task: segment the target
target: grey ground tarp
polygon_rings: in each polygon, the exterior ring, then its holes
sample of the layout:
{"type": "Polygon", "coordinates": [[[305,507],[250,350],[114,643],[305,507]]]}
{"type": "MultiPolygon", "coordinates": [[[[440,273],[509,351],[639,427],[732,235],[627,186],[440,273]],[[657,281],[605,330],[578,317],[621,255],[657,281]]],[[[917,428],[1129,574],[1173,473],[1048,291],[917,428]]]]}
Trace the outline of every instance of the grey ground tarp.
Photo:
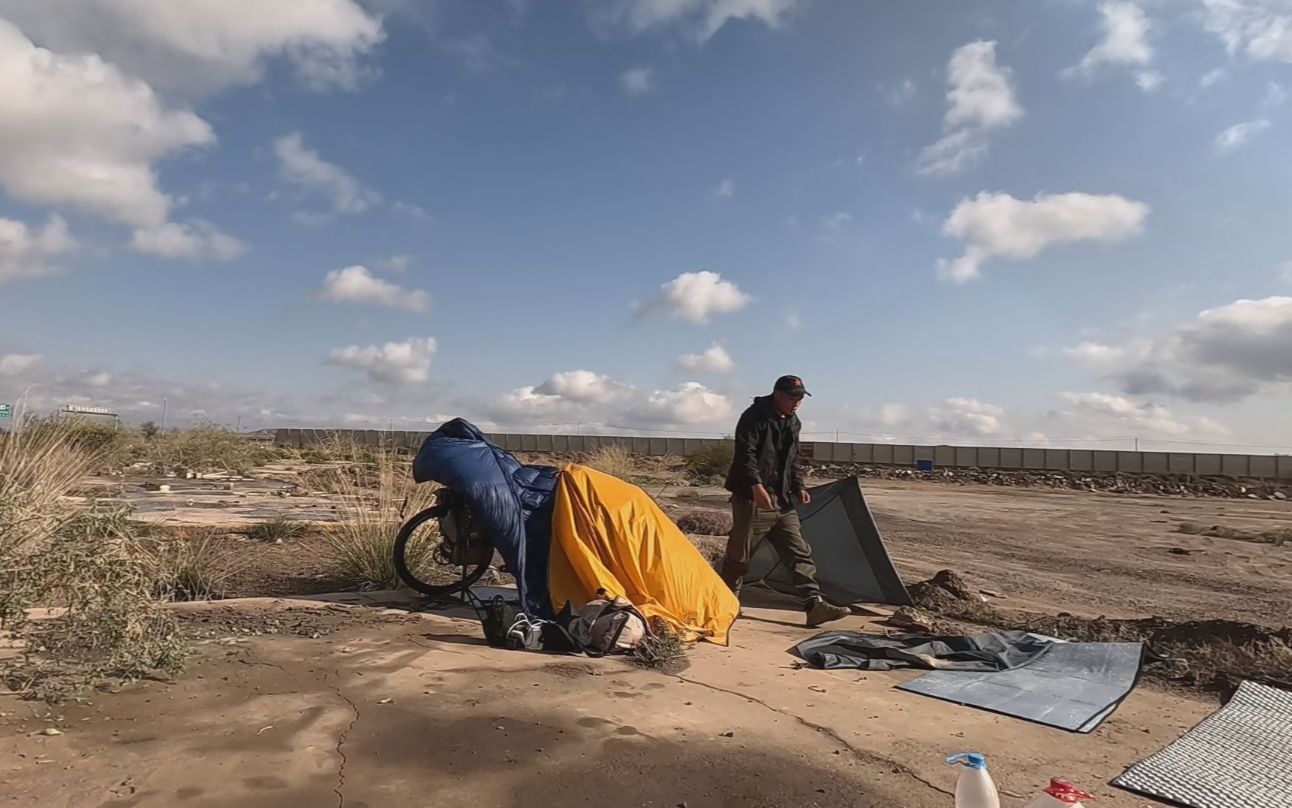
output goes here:
{"type": "Polygon", "coordinates": [[[935,671],[900,685],[900,689],[1080,733],[1092,732],[1115,709],[1134,687],[1140,670],[1143,648],[1140,643],[1075,643],[1055,642],[1020,667],[985,673],[970,673],[935,671]]]}
{"type": "MultiPolygon", "coordinates": [[[[858,478],[852,477],[810,489],[812,503],[799,508],[802,533],[812,550],[817,570],[817,579],[826,598],[844,604],[863,602],[909,606],[912,602],[888,555],[876,524],[863,495],[858,478]]],[[[764,541],[752,558],[749,572],[745,580],[747,584],[762,583],[777,591],[789,593],[795,592],[789,572],[780,563],[775,551],[764,541]]]]}
{"type": "Polygon", "coordinates": [[[1244,681],[1227,705],[1163,750],[1133,766],[1112,782],[1120,787],[1191,808],[1285,808],[1292,804],[1292,699],[1292,692],[1244,681]]]}
{"type": "Polygon", "coordinates": [[[800,643],[790,650],[814,668],[833,669],[843,668],[880,671],[911,667],[950,671],[999,671],[1023,665],[1043,652],[1051,641],[1025,632],[1016,631],[977,635],[936,637],[914,635],[890,637],[847,631],[828,631],[800,643]]]}

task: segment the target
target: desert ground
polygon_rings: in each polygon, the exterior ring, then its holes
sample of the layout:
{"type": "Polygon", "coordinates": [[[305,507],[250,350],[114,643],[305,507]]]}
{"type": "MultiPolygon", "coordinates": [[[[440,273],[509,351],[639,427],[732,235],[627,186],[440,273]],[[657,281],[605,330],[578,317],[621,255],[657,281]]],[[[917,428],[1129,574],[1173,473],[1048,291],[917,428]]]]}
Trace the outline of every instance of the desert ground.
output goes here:
{"type": "MultiPolygon", "coordinates": [[[[345,592],[328,568],[313,532],[272,544],[247,537],[252,525],[280,512],[320,525],[333,513],[326,493],[299,490],[299,469],[287,464],[259,470],[254,481],[172,480],[170,492],[148,491],[137,479],[88,482],[134,502],[140,518],[164,524],[215,527],[243,560],[224,600],[176,605],[198,649],[187,670],[175,677],[126,684],[56,707],[0,696],[0,802],[24,806],[369,806],[643,805],[660,806],[950,806],[957,773],[942,761],[956,751],[983,751],[1007,806],[1022,806],[1053,776],[1067,777],[1109,807],[1153,804],[1107,784],[1126,767],[1169,743],[1218,707],[1224,689],[1148,675],[1112,716],[1090,735],[1073,734],[897,691],[893,686],[920,673],[826,672],[802,668],[786,649],[810,635],[792,602],[770,593],[750,591],[728,648],[701,643],[689,652],[690,667],[673,676],[622,661],[511,652],[486,647],[474,614],[461,608],[425,609],[406,592],[345,592]]],[[[899,572],[908,585],[950,568],[1011,613],[1075,619],[1160,617],[1171,623],[1227,626],[1231,620],[1275,636],[1292,621],[1292,546],[1179,532],[1184,523],[1259,531],[1292,525],[1290,502],[1140,496],[863,479],[864,490],[899,572]]],[[[722,491],[664,480],[647,488],[670,514],[724,508],[722,491]]],[[[882,616],[855,615],[837,626],[884,632],[882,616]]]]}

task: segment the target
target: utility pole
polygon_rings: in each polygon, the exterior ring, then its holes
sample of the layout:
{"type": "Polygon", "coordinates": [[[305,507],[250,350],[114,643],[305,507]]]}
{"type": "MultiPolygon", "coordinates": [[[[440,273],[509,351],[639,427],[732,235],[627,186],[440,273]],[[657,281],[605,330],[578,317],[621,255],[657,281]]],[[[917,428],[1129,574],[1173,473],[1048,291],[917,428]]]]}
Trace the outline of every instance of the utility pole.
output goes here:
{"type": "Polygon", "coordinates": [[[242,415],[237,416],[237,421],[236,432],[240,434],[241,432],[241,425],[242,415]]]}
{"type": "Polygon", "coordinates": [[[167,418],[167,398],[163,397],[163,407],[161,428],[161,432],[164,434],[166,430],[167,418]]]}
{"type": "Polygon", "coordinates": [[[1139,437],[1135,435],[1134,440],[1134,451],[1138,452],[1139,450],[1139,437]]]}

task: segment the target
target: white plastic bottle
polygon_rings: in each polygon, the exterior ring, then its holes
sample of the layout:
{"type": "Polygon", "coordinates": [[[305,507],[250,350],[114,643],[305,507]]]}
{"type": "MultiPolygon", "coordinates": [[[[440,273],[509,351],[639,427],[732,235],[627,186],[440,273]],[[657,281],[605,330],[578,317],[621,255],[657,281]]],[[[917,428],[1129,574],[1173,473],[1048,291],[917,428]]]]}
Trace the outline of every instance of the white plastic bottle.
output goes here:
{"type": "Polygon", "coordinates": [[[1050,787],[1046,789],[1029,804],[1026,808],[1082,808],[1084,800],[1092,800],[1093,796],[1074,787],[1069,781],[1059,778],[1052,778],[1050,787]]]}
{"type": "Polygon", "coordinates": [[[955,808],[1000,808],[999,796],[995,784],[987,771],[985,757],[979,753],[961,753],[947,758],[947,764],[962,765],[966,768],[961,772],[955,791],[955,808]]]}

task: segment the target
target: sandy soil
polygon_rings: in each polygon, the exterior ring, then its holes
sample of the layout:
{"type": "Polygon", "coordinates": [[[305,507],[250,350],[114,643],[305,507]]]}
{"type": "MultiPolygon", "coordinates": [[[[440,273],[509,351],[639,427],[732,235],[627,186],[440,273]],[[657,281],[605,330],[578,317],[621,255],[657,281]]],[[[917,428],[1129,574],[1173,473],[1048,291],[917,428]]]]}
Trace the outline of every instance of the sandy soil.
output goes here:
{"type": "MultiPolygon", "coordinates": [[[[956,774],[940,761],[957,751],[985,751],[1010,807],[1022,806],[1052,776],[1068,776],[1110,808],[1151,804],[1105,785],[1129,764],[1163,747],[1217,707],[1216,696],[1163,690],[1145,682],[1094,734],[1076,735],[896,691],[892,686],[915,674],[799,671],[785,649],[810,634],[784,602],[750,602],[728,649],[700,645],[679,678],[631,668],[622,662],[514,653],[486,648],[470,614],[405,615],[402,595],[349,595],[321,600],[253,600],[181,606],[198,644],[199,658],[176,682],[143,682],[52,711],[0,696],[0,806],[316,806],[457,805],[854,806],[948,806],[956,774]]],[[[867,481],[864,488],[898,568],[909,583],[949,566],[978,586],[1004,593],[1007,608],[1091,616],[1235,619],[1276,627],[1292,622],[1292,548],[1175,533],[1181,522],[1263,529],[1292,523],[1292,503],[1138,497],[1042,490],[939,486],[903,481],[867,481]]],[[[235,594],[309,595],[335,586],[317,552],[317,535],[275,545],[243,540],[236,547],[246,558],[235,594]]],[[[240,502],[215,506],[186,493],[133,495],[150,503],[147,518],[174,524],[224,524],[235,533],[271,509],[300,514],[328,512],[328,499],[283,497],[269,486],[247,486],[240,502]]],[[[726,507],[717,489],[650,488],[671,511],[726,507]]],[[[839,627],[883,630],[859,616],[839,627]]],[[[214,502],[230,493],[211,489],[214,502]]]]}
{"type": "MultiPolygon", "coordinates": [[[[1208,713],[1215,705],[1141,687],[1094,735],[1078,736],[899,692],[892,686],[912,675],[796,670],[784,649],[807,634],[797,613],[751,606],[729,649],[704,645],[692,652],[693,665],[677,677],[632,668],[617,659],[593,660],[499,651],[483,645],[476,622],[454,615],[405,615],[379,606],[317,606],[317,616],[301,617],[304,604],[258,600],[186,607],[205,633],[198,662],[174,683],[146,682],[38,717],[30,704],[7,704],[0,725],[0,770],[7,804],[55,808],[175,806],[501,806],[560,805],[749,806],[895,806],[929,808],[948,806],[957,773],[942,764],[944,755],[969,749],[986,751],[1008,805],[1019,806],[1053,775],[1064,775],[1098,792],[1101,806],[1136,806],[1148,803],[1103,785],[1130,763],[1168,742],[1208,713]],[[307,624],[308,630],[255,634],[248,626],[307,624]],[[50,738],[39,733],[50,726],[64,733],[50,738]]],[[[859,616],[845,627],[866,627],[859,616]]]]}

